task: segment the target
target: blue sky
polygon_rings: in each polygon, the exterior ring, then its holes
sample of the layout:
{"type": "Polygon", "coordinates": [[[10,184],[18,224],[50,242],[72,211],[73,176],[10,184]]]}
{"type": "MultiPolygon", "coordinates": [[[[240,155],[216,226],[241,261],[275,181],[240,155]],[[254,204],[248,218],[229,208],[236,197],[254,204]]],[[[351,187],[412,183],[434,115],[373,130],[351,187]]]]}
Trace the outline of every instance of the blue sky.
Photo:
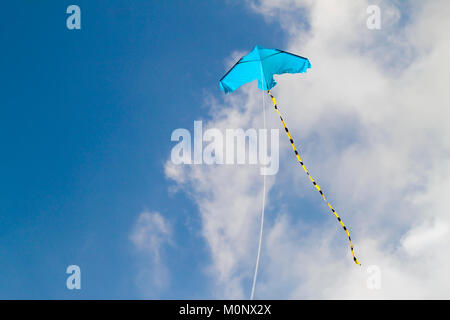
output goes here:
{"type": "Polygon", "coordinates": [[[134,275],[139,262],[129,241],[130,231],[138,214],[145,210],[156,210],[174,222],[176,239],[186,243],[184,250],[169,247],[168,262],[176,279],[169,290],[156,296],[163,298],[192,298],[209,296],[199,264],[208,257],[202,240],[194,237],[187,231],[183,222],[187,215],[195,215],[195,205],[180,192],[175,196],[168,194],[169,182],[165,179],[163,166],[173,144],[169,141],[172,130],[181,127],[191,128],[194,120],[206,117],[204,103],[204,92],[220,97],[218,80],[226,70],[225,59],[235,50],[248,50],[256,44],[275,47],[283,45],[283,32],[277,25],[265,22],[263,17],[251,12],[248,7],[221,1],[175,1],[167,2],[89,1],[66,2],[56,1],[14,1],[3,5],[1,23],[2,58],[1,67],[2,116],[0,122],[1,149],[0,276],[0,298],[140,298],[142,294],[134,275]],[[65,268],[71,264],[80,265],[82,272],[82,291],[68,291],[65,286],[65,268]],[[66,27],[66,7],[71,4],[80,5],[82,29],[70,31],[66,27]]]}
{"type": "MultiPolygon", "coordinates": [[[[3,5],[0,20],[1,53],[0,181],[0,298],[46,299],[175,298],[248,298],[256,255],[262,185],[257,166],[171,166],[170,151],[175,144],[169,137],[177,127],[192,130],[194,120],[204,120],[204,126],[220,128],[261,127],[261,93],[252,82],[226,97],[217,86],[233,55],[246,53],[256,44],[290,51],[309,58],[313,66],[305,75],[280,75],[273,93],[307,167],[348,226],[362,267],[354,266],[345,235],[297,163],[287,140],[280,130],[280,171],[269,179],[261,262],[255,298],[384,298],[436,298],[449,297],[450,221],[443,195],[450,193],[450,149],[448,71],[449,41],[444,30],[449,30],[448,2],[321,0],[258,0],[239,4],[229,1],[134,1],[76,1],[14,1],[3,5]],[[81,267],[81,290],[66,290],[66,267],[75,264],[81,267]],[[81,8],[81,30],[66,29],[66,8],[73,3],[81,8]],[[366,26],[367,7],[374,4],[380,7],[381,29],[372,30],[366,26]],[[367,284],[376,269],[382,285],[374,291],[367,284]]],[[[272,109],[267,114],[269,128],[282,128],[272,109]]]]}

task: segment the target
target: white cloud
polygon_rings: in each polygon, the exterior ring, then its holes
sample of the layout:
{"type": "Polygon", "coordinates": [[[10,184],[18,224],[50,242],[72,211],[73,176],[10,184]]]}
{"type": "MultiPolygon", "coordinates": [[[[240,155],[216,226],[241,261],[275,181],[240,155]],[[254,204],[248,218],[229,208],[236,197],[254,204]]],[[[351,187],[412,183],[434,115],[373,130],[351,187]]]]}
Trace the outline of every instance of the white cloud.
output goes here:
{"type": "MultiPolygon", "coordinates": [[[[363,269],[352,264],[345,237],[331,216],[320,226],[313,225],[280,207],[271,213],[279,217],[266,228],[261,275],[256,292],[257,298],[450,298],[450,247],[448,228],[450,219],[445,197],[450,191],[450,111],[448,107],[450,75],[450,41],[444,32],[450,28],[448,16],[450,3],[445,1],[411,2],[407,9],[396,6],[396,2],[376,1],[381,9],[382,23],[381,30],[367,30],[366,23],[368,1],[281,1],[252,1],[252,7],[269,19],[279,21],[289,36],[285,49],[310,58],[312,67],[307,74],[278,76],[278,86],[273,90],[282,112],[310,170],[349,226],[363,269]],[[367,289],[365,267],[372,264],[378,265],[382,273],[382,289],[377,291],[367,289]],[[300,11],[308,18],[307,29],[303,20],[295,18],[300,11]]],[[[191,166],[168,176],[185,185],[198,205],[203,225],[202,233],[211,250],[211,275],[216,281],[216,296],[228,298],[246,298],[255,257],[262,184],[256,168],[229,166],[191,166]]],[[[226,97],[223,105],[213,101],[210,108],[220,111],[208,125],[216,127],[260,127],[262,123],[260,108],[260,92],[253,83],[226,97]]],[[[274,190],[289,185],[297,194],[314,200],[318,197],[292,157],[287,158],[289,145],[281,140],[280,172],[268,187],[274,190]]],[[[276,116],[268,112],[269,126],[279,127],[276,116]]],[[[329,212],[318,204],[313,214],[325,216],[329,212]]],[[[286,198],[277,194],[277,199],[269,198],[269,204],[282,203],[286,198]]]]}
{"type": "Polygon", "coordinates": [[[170,280],[169,271],[163,259],[162,249],[168,244],[172,244],[172,228],[169,222],[158,212],[142,212],[139,216],[130,235],[130,239],[140,256],[139,269],[136,281],[138,286],[143,290],[146,295],[153,295],[159,290],[169,286],[170,280]]]}

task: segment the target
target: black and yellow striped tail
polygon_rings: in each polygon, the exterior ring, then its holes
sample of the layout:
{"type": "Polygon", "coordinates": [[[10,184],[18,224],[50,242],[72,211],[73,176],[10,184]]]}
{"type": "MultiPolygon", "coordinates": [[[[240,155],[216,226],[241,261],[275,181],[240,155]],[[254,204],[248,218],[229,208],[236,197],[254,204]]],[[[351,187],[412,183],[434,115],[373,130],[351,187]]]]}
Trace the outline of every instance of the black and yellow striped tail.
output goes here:
{"type": "Polygon", "coordinates": [[[271,98],[275,109],[278,114],[283,125],[286,133],[289,139],[294,152],[300,164],[311,181],[320,194],[322,198],[327,204],[330,209],[339,222],[342,227],[346,233],[350,242],[350,247],[354,262],[358,265],[361,265],[354,253],[353,243],[352,242],[349,231],[336,211],[326,199],[324,194],[320,187],[312,177],[308,171],[301,158],[294,144],[294,142],[285,122],[282,117],[278,108],[274,97],[269,90],[267,91],[271,98]]]}

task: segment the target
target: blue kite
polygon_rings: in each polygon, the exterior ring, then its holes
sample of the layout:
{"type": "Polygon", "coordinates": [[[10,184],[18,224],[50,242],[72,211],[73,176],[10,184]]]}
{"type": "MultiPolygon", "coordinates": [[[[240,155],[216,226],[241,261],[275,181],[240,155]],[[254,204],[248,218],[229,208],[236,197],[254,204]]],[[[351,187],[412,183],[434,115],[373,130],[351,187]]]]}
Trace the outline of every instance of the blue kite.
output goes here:
{"type": "MultiPolygon", "coordinates": [[[[220,79],[219,83],[221,90],[227,93],[231,92],[243,85],[258,79],[258,88],[267,92],[271,99],[275,109],[283,125],[296,157],[306,174],[344,230],[350,242],[350,247],[354,262],[358,265],[361,265],[354,253],[353,245],[349,231],[336,211],[326,199],[322,190],[309,173],[299,153],[294,144],[294,141],[286,124],[282,117],[274,97],[270,91],[276,84],[274,79],[274,75],[289,73],[293,74],[300,73],[304,73],[312,66],[307,58],[277,49],[269,49],[259,46],[255,46],[253,50],[248,54],[244,56],[220,79]]],[[[260,254],[264,214],[265,192],[265,177],[264,179],[264,191],[261,218],[260,236],[255,270],[251,295],[251,299],[253,299],[260,254]]]]}
{"type": "Polygon", "coordinates": [[[234,91],[242,85],[246,83],[251,82],[257,79],[259,88],[266,91],[272,89],[276,84],[273,76],[277,74],[292,73],[290,74],[301,73],[305,73],[311,65],[308,59],[294,54],[277,49],[267,49],[256,45],[253,50],[248,54],[240,59],[222,78],[219,82],[221,90],[227,93],[234,91]]]}

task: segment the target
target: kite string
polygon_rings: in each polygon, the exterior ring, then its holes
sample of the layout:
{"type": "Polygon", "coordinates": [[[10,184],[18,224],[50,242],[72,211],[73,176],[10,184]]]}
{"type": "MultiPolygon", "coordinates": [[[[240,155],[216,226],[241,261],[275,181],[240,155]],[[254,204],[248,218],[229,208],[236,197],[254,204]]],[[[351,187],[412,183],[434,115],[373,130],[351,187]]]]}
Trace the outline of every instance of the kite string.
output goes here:
{"type": "MultiPolygon", "coordinates": [[[[254,274],[251,292],[250,300],[254,300],[254,295],[257,276],[259,264],[260,256],[262,241],[263,230],[264,220],[265,202],[266,194],[266,176],[267,175],[263,174],[263,192],[262,203],[261,216],[260,229],[258,247],[257,256],[254,274]]],[[[262,102],[264,125],[264,130],[266,130],[266,118],[265,105],[264,98],[265,96],[263,91],[262,93],[262,102]]]]}
{"type": "Polygon", "coordinates": [[[311,176],[309,172],[303,162],[296,148],[292,137],[287,127],[286,123],[285,123],[277,106],[276,100],[268,89],[267,92],[271,98],[275,109],[278,114],[281,121],[284,127],[286,134],[289,139],[294,152],[300,164],[311,181],[315,187],[319,192],[322,198],[331,210],[334,215],[337,219],[344,230],[349,239],[352,256],[354,261],[357,265],[361,265],[354,253],[353,243],[352,242],[349,231],[338,214],[332,206],[326,199],[324,193],[316,182],[311,176]]]}

